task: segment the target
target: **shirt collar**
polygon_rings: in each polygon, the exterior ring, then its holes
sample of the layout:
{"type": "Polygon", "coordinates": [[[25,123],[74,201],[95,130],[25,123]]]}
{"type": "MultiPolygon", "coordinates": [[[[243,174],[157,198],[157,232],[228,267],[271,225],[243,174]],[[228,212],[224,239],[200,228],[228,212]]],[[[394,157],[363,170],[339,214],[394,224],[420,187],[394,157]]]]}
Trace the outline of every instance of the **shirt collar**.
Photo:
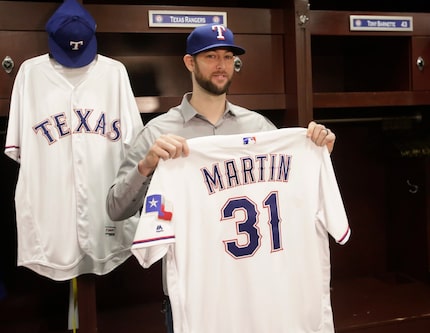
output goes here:
{"type": "MultiPolygon", "coordinates": [[[[180,108],[185,122],[187,122],[193,118],[199,115],[197,111],[193,108],[189,101],[191,98],[192,93],[191,92],[184,94],[181,104],[180,108]]],[[[236,115],[234,111],[230,102],[226,101],[226,108],[224,112],[224,117],[227,113],[233,116],[237,116],[236,115]]]]}

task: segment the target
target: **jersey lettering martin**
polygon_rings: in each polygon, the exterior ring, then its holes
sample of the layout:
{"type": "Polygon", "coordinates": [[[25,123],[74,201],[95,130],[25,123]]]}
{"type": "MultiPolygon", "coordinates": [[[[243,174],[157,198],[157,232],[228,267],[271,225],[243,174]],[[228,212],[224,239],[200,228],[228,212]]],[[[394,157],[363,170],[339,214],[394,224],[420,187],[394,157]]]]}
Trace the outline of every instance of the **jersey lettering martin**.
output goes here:
{"type": "Polygon", "coordinates": [[[208,194],[214,194],[216,190],[221,191],[229,189],[233,187],[247,185],[257,182],[271,181],[272,182],[284,182],[288,181],[288,177],[290,166],[291,156],[284,154],[261,154],[263,155],[245,156],[235,159],[230,159],[215,163],[211,168],[203,167],[201,170],[203,176],[203,180],[208,190],[208,194]]]}

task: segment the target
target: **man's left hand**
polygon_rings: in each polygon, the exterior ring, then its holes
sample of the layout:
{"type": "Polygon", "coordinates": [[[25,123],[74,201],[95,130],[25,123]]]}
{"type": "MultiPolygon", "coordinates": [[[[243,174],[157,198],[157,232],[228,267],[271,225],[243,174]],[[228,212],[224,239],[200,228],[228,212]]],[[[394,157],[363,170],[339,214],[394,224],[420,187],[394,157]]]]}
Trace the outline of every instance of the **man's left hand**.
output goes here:
{"type": "Polygon", "coordinates": [[[334,145],[336,138],[335,134],[329,129],[323,125],[321,124],[316,123],[315,121],[311,121],[308,126],[307,131],[307,137],[309,137],[316,145],[321,146],[326,145],[328,149],[329,153],[331,153],[334,147],[334,145]]]}

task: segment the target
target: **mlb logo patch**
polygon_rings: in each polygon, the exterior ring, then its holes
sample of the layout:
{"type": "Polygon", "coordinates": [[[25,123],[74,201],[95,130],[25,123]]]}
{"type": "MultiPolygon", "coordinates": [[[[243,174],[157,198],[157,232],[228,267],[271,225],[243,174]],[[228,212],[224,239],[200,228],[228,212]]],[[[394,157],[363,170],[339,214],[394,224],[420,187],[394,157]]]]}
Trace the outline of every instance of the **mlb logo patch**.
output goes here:
{"type": "Polygon", "coordinates": [[[246,145],[252,144],[256,144],[257,141],[255,136],[252,136],[248,137],[243,137],[243,144],[246,145]]]}

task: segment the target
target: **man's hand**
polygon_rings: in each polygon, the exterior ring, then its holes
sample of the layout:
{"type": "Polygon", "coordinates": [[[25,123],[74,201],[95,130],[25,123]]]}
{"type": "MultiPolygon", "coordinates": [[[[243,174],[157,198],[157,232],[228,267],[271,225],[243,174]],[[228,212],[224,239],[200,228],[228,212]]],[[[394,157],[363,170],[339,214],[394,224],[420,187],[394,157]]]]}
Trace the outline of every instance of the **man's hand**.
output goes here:
{"type": "Polygon", "coordinates": [[[308,126],[307,131],[307,137],[309,137],[316,145],[321,146],[326,145],[328,149],[329,153],[331,153],[334,147],[334,145],[336,138],[335,134],[332,131],[321,124],[317,124],[316,122],[312,121],[311,121],[308,126]]]}
{"type": "Polygon", "coordinates": [[[152,174],[157,166],[160,159],[166,160],[169,159],[174,159],[183,156],[188,156],[189,152],[189,148],[185,138],[176,135],[170,134],[166,134],[160,136],[155,142],[146,155],[143,159],[139,161],[138,166],[139,173],[145,176],[152,174]]]}

